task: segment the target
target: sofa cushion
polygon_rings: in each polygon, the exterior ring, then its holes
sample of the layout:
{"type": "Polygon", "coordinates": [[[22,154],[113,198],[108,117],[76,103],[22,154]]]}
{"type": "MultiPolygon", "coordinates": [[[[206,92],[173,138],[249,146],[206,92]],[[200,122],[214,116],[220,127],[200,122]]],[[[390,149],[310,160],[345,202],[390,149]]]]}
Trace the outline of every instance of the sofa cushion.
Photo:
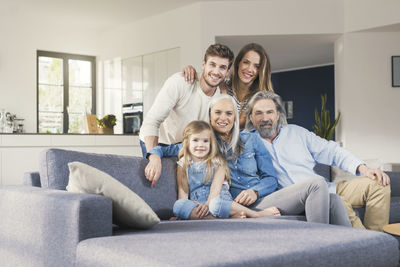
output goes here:
{"type": "Polygon", "coordinates": [[[162,159],[163,166],[161,175],[155,187],[151,189],[151,183],[144,177],[144,170],[149,160],[139,157],[89,153],[58,149],[47,149],[40,154],[40,179],[42,187],[65,190],[68,183],[69,171],[67,163],[75,161],[84,163],[100,170],[110,175],[126,186],[137,194],[150,206],[160,219],[168,219],[173,216],[172,207],[177,198],[175,173],[176,163],[176,158],[166,158],[162,159]]]}
{"type": "Polygon", "coordinates": [[[148,229],[161,221],[148,205],[138,195],[121,183],[109,175],[95,168],[80,162],[70,162],[68,164],[70,173],[69,178],[69,183],[66,189],[71,192],[80,193],[96,194],[104,196],[112,200],[113,206],[113,218],[117,224],[130,227],[142,229],[148,229]]]}
{"type": "Polygon", "coordinates": [[[400,197],[391,197],[390,212],[389,223],[399,223],[400,221],[400,197]]]}
{"type": "Polygon", "coordinates": [[[330,166],[328,165],[318,163],[314,166],[313,170],[315,173],[323,177],[324,177],[327,182],[330,182],[331,179],[330,174],[331,176],[330,170],[330,166]]]}
{"type": "MultiPolygon", "coordinates": [[[[349,180],[360,177],[352,173],[342,170],[336,166],[332,166],[331,169],[331,178],[332,182],[339,182],[345,180],[349,180]]],[[[367,159],[362,161],[369,167],[373,169],[382,169],[382,165],[384,165],[378,160],[380,159],[367,159]]]]}
{"type": "Polygon", "coordinates": [[[390,235],[373,231],[356,229],[331,225],[274,219],[266,217],[255,219],[233,219],[182,221],[164,221],[158,224],[148,231],[122,232],[111,237],[98,238],[85,240],[79,243],[77,250],[77,266],[132,266],[132,262],[137,266],[397,266],[399,253],[397,240],[390,235]]]}

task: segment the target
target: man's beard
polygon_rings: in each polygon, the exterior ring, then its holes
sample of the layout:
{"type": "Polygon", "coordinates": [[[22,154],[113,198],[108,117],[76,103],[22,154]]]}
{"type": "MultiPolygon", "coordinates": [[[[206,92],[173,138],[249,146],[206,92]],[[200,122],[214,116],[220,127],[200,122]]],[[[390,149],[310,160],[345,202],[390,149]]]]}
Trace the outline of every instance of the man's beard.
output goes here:
{"type": "Polygon", "coordinates": [[[276,132],[278,127],[278,122],[272,123],[268,121],[262,121],[264,122],[260,122],[256,127],[257,130],[262,138],[269,138],[273,136],[276,132]],[[264,128],[262,127],[267,125],[272,127],[264,128]]]}

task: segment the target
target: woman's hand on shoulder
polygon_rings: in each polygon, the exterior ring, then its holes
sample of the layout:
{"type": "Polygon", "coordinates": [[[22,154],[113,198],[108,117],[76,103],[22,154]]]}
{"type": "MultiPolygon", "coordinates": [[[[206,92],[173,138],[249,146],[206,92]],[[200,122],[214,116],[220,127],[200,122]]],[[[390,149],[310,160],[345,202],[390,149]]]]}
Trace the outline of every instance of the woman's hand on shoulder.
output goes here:
{"type": "Polygon", "coordinates": [[[198,80],[198,76],[196,70],[193,66],[189,65],[188,65],[184,67],[183,66],[182,73],[183,78],[184,76],[185,81],[189,83],[193,83],[194,81],[198,80]]]}
{"type": "Polygon", "coordinates": [[[154,187],[158,180],[161,174],[162,166],[161,159],[158,155],[152,154],[147,158],[149,158],[149,162],[145,169],[145,173],[146,179],[150,181],[152,183],[150,187],[154,187]]]}

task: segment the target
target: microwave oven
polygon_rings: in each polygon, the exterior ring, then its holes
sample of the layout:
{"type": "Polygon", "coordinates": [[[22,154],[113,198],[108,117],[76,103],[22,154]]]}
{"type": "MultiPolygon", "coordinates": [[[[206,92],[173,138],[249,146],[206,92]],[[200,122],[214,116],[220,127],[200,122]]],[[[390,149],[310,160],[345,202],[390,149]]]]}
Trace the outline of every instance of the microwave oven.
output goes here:
{"type": "Polygon", "coordinates": [[[141,103],[137,103],[133,104],[124,104],[123,107],[123,133],[126,134],[131,134],[138,135],[140,130],[141,125],[143,121],[143,104],[141,103]]]}

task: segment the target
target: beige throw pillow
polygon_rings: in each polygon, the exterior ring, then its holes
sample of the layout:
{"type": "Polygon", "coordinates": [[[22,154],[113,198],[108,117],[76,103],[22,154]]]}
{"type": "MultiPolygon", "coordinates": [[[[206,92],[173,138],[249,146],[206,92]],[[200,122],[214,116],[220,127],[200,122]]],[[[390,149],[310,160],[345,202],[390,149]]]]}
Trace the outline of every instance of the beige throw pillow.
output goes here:
{"type": "Polygon", "coordinates": [[[117,223],[134,228],[148,229],[161,221],[148,204],[134,192],[114,178],[107,174],[89,165],[79,162],[71,162],[68,164],[70,173],[69,178],[69,182],[67,188],[68,192],[95,194],[101,195],[111,199],[113,204],[113,216],[117,223]]]}

